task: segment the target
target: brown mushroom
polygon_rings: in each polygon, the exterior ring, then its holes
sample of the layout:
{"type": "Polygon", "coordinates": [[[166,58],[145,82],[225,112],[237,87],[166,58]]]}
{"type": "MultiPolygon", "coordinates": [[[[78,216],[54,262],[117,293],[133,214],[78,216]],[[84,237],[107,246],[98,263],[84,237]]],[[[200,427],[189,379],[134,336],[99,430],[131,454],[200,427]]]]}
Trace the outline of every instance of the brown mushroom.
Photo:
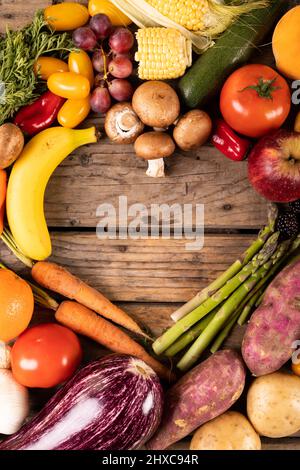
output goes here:
{"type": "Polygon", "coordinates": [[[134,110],[144,124],[151,127],[159,129],[165,129],[175,122],[179,115],[180,111],[180,104],[178,96],[172,87],[166,83],[161,81],[148,81],[139,86],[134,93],[132,100],[132,105],[134,110]]]}
{"type": "Polygon", "coordinates": [[[123,103],[117,103],[107,112],[104,125],[107,136],[116,144],[129,144],[134,142],[139,135],[143,132],[144,126],[137,115],[134,111],[130,103],[125,102],[123,103]]]}
{"type": "Polygon", "coordinates": [[[169,157],[174,153],[175,149],[175,145],[171,137],[167,133],[155,131],[151,131],[143,134],[138,137],[135,142],[134,147],[137,157],[141,158],[148,161],[148,168],[146,174],[152,177],[161,177],[165,176],[164,169],[164,162],[163,158],[169,157]]]}
{"type": "Polygon", "coordinates": [[[212,131],[212,122],[208,114],[200,110],[196,109],[188,112],[179,119],[174,129],[173,133],[173,137],[175,141],[179,148],[185,151],[193,150],[198,148],[205,143],[208,139],[212,131]]]}

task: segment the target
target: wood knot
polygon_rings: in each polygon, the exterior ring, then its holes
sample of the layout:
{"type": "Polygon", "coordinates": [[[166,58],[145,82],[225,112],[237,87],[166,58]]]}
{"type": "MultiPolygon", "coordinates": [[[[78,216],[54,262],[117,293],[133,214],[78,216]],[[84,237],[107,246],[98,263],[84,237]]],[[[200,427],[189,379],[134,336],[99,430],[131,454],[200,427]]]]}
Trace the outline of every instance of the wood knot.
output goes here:
{"type": "Polygon", "coordinates": [[[89,165],[90,161],[90,156],[85,154],[80,156],[80,163],[82,167],[87,167],[89,165]]]}

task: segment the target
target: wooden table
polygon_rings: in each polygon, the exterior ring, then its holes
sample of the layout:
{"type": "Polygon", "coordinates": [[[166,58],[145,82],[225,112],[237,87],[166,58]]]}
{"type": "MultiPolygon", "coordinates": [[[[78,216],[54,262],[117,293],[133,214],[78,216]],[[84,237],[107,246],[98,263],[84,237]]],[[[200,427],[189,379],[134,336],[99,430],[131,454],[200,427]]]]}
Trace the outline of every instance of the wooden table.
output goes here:
{"type": "MultiPolygon", "coordinates": [[[[193,153],[177,152],[167,163],[167,176],[163,179],[151,179],[145,175],[146,164],[135,157],[132,146],[113,146],[106,137],[97,144],[84,147],[75,152],[57,169],[48,186],[46,196],[46,214],[53,242],[52,260],[63,265],[101,291],[151,329],[156,336],[172,323],[169,317],[179,304],[188,300],[200,289],[205,286],[229,265],[249,244],[266,220],[266,203],[250,187],[247,177],[247,166],[245,162],[237,164],[226,159],[212,147],[208,145],[193,153]],[[96,226],[100,219],[96,215],[97,206],[102,203],[110,203],[117,206],[119,195],[128,196],[128,204],[143,203],[148,207],[152,204],[201,203],[205,205],[205,245],[201,251],[187,251],[185,247],[186,240],[165,239],[161,238],[144,240],[99,240],[96,236],[96,226]]],[[[29,22],[35,10],[52,2],[44,0],[0,0],[0,30],[4,30],[6,25],[17,28],[29,22]]],[[[263,439],[264,449],[300,449],[300,437],[275,440],[263,439]]],[[[2,261],[18,272],[25,274],[24,269],[1,243],[0,256],[2,261]]],[[[49,392],[45,391],[31,392],[32,402],[32,413],[36,412],[49,397],[49,392]]],[[[83,339],[85,350],[85,361],[105,353],[99,346],[83,339]]],[[[239,348],[244,328],[237,327],[226,343],[227,347],[239,348]]],[[[98,127],[103,128],[103,118],[91,117],[85,125],[94,124],[98,127]]],[[[38,311],[35,316],[35,322],[47,320],[53,315],[38,311]]],[[[188,449],[188,441],[178,444],[173,448],[188,449]]]]}

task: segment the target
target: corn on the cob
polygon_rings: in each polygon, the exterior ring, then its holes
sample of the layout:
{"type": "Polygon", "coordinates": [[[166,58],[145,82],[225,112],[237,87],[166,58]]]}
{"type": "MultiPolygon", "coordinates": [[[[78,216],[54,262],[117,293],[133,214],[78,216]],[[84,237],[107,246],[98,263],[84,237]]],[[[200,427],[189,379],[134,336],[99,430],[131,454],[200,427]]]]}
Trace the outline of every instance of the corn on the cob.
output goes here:
{"type": "Polygon", "coordinates": [[[135,56],[135,60],[139,62],[138,74],[141,79],[148,80],[160,80],[177,78],[183,75],[187,67],[191,65],[192,61],[192,42],[175,29],[169,28],[152,27],[154,28],[147,28],[139,29],[136,35],[138,44],[138,50],[135,56]]]}
{"type": "Polygon", "coordinates": [[[246,13],[258,8],[262,8],[268,6],[271,0],[235,0],[232,4],[226,5],[223,0],[121,0],[111,0],[115,5],[135,22],[140,27],[145,27],[162,26],[174,28],[178,28],[185,36],[190,32],[190,38],[196,47],[197,52],[207,48],[210,44],[203,44],[203,36],[214,37],[222,32],[237,18],[242,14],[246,13]],[[202,41],[198,42],[200,37],[202,41]]]}
{"type": "Polygon", "coordinates": [[[209,5],[207,0],[147,0],[149,4],[159,11],[162,14],[182,26],[191,31],[196,31],[205,29],[206,26],[205,21],[206,15],[208,16],[210,12],[209,5]]]}

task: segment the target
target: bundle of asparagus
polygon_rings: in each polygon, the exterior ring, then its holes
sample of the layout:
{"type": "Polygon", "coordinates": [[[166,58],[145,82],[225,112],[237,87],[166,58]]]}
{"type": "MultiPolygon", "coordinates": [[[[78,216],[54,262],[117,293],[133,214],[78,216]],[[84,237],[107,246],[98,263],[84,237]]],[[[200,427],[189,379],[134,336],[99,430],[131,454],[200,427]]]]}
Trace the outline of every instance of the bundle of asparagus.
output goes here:
{"type": "Polygon", "coordinates": [[[267,286],[291,255],[295,254],[297,249],[300,245],[300,236],[293,240],[283,240],[279,231],[275,231],[278,211],[276,206],[272,205],[269,207],[268,224],[262,229],[257,238],[240,258],[233,263],[222,275],[183,306],[172,314],[172,319],[177,322],[153,343],[153,349],[157,355],[164,353],[170,357],[175,356],[192,343],[191,347],[185,351],[177,365],[180,370],[187,371],[210,345],[210,352],[216,352],[220,347],[236,323],[243,325],[254,308],[260,304],[267,286]]]}

